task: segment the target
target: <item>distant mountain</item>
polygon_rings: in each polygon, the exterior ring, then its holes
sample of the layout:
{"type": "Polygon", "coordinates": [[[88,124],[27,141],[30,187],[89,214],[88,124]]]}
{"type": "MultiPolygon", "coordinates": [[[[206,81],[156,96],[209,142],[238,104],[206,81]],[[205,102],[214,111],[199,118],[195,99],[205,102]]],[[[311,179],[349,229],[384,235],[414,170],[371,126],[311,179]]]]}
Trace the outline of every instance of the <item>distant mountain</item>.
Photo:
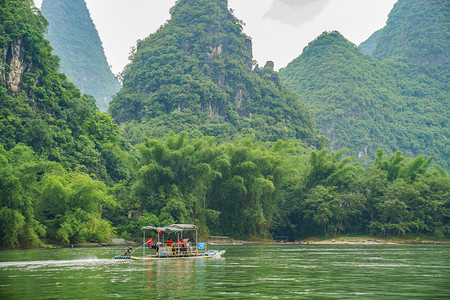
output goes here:
{"type": "Polygon", "coordinates": [[[84,0],[44,0],[42,4],[42,13],[49,22],[48,31],[46,37],[50,42],[55,54],[60,57],[61,72],[65,73],[71,81],[75,83],[82,92],[93,96],[96,100],[97,105],[101,111],[106,111],[112,96],[118,92],[120,88],[120,84],[111,71],[108,65],[100,38],[88,10],[84,0]]]}
{"type": "Polygon", "coordinates": [[[280,71],[280,75],[286,85],[297,91],[300,96],[315,112],[317,122],[322,133],[330,139],[332,148],[336,150],[345,147],[350,148],[350,153],[362,159],[367,156],[372,157],[380,147],[391,153],[399,150],[410,156],[424,154],[429,156],[434,155],[438,157],[437,161],[445,167],[449,167],[449,105],[448,87],[444,86],[442,82],[424,74],[422,70],[400,62],[392,61],[381,62],[370,56],[364,54],[354,45],[337,32],[323,34],[305,48],[304,52],[284,69],[280,71]]]}
{"type": "Polygon", "coordinates": [[[185,130],[195,135],[200,134],[214,136],[221,140],[229,140],[239,135],[254,134],[258,140],[273,141],[280,139],[297,139],[319,147],[324,146],[324,140],[318,137],[314,122],[309,111],[299,100],[297,95],[282,85],[277,73],[273,69],[273,63],[269,62],[263,67],[253,65],[251,39],[242,32],[242,24],[229,10],[227,0],[179,0],[171,10],[171,19],[155,33],[139,43],[130,63],[125,70],[123,80],[123,88],[111,102],[110,113],[118,122],[123,124],[127,138],[135,142],[140,142],[144,136],[164,137],[171,131],[179,132],[185,130]]]}
{"type": "Polygon", "coordinates": [[[383,30],[384,29],[379,29],[374,33],[365,41],[362,43],[361,43],[359,47],[362,52],[369,55],[372,55],[374,50],[375,50],[377,41],[381,34],[383,30]]]}

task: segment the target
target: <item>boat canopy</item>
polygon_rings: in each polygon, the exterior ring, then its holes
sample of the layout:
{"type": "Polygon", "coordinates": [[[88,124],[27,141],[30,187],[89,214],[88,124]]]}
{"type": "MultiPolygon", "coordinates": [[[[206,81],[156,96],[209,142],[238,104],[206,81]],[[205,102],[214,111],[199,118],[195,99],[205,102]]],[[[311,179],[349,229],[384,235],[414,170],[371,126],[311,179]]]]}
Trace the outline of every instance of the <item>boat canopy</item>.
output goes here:
{"type": "Polygon", "coordinates": [[[191,224],[171,224],[173,225],[169,225],[171,226],[179,228],[183,230],[196,230],[199,228],[195,225],[191,224]]]}
{"type": "Polygon", "coordinates": [[[164,233],[171,232],[179,232],[185,230],[196,230],[198,229],[197,226],[190,224],[171,224],[173,225],[163,227],[147,226],[141,228],[142,231],[147,231],[166,232],[164,233]]]}

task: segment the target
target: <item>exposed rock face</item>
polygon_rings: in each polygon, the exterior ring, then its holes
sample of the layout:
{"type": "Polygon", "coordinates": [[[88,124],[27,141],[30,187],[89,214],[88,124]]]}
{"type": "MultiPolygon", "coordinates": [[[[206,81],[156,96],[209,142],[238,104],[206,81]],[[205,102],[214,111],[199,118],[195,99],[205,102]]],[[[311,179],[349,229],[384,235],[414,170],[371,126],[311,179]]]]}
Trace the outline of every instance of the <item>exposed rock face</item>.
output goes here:
{"type": "Polygon", "coordinates": [[[264,68],[268,68],[272,70],[274,70],[274,62],[272,61],[267,61],[264,67],[264,68]]]}
{"type": "Polygon", "coordinates": [[[10,45],[3,50],[2,61],[2,65],[6,67],[0,67],[0,77],[7,88],[11,92],[18,93],[20,90],[20,86],[22,81],[22,77],[25,72],[31,68],[31,62],[24,62],[24,54],[22,44],[22,39],[18,38],[13,41],[10,45]]]}

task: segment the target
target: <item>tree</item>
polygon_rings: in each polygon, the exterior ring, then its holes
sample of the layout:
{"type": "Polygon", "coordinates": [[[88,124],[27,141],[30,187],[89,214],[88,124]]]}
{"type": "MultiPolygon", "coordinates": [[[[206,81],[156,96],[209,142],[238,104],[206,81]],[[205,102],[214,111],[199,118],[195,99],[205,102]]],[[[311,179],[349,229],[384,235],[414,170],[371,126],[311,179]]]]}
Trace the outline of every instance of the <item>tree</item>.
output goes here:
{"type": "Polygon", "coordinates": [[[332,199],[333,199],[332,192],[331,188],[318,185],[310,192],[308,197],[305,201],[305,212],[316,224],[323,225],[324,235],[325,237],[327,234],[327,225],[333,216],[332,199]]]}

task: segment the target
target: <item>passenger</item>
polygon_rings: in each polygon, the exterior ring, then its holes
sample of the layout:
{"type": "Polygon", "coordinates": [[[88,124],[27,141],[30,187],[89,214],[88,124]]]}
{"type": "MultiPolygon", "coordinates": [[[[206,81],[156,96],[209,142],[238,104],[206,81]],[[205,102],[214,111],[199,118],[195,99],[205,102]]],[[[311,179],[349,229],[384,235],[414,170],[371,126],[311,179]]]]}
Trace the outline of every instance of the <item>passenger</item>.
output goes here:
{"type": "Polygon", "coordinates": [[[167,242],[168,246],[172,246],[173,241],[171,240],[173,239],[168,239],[167,242]]]}
{"type": "Polygon", "coordinates": [[[124,253],[124,256],[127,256],[131,254],[132,252],[132,248],[130,245],[124,253]]]}
{"type": "Polygon", "coordinates": [[[181,250],[184,254],[188,254],[188,248],[187,243],[188,239],[183,239],[181,245],[181,250]]]}
{"type": "Polygon", "coordinates": [[[147,240],[148,248],[150,249],[154,247],[154,242],[153,244],[152,238],[150,238],[147,240]]]}

